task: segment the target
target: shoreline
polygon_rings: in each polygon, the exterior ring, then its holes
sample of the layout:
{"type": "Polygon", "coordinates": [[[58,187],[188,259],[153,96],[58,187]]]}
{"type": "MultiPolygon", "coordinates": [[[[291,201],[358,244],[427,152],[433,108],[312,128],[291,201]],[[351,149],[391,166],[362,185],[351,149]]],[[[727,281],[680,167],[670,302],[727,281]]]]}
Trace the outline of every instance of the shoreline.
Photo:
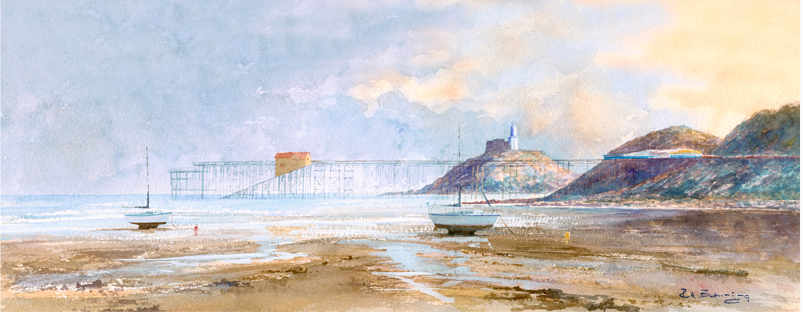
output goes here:
{"type": "Polygon", "coordinates": [[[362,216],[272,216],[269,222],[246,228],[203,226],[197,237],[190,226],[127,232],[72,236],[43,236],[1,241],[2,311],[132,311],[225,311],[230,310],[271,311],[377,309],[404,311],[609,309],[651,311],[729,309],[749,311],[793,311],[799,309],[799,211],[725,210],[660,212],[648,209],[636,214],[578,213],[561,209],[531,215],[525,210],[513,217],[515,234],[500,227],[478,232],[476,236],[449,236],[433,229],[423,215],[399,216],[400,221],[362,216]],[[751,303],[727,304],[716,298],[690,299],[680,296],[682,288],[699,293],[701,284],[712,292],[731,292],[750,296],[751,303]],[[689,236],[687,227],[697,229],[689,236]]]}

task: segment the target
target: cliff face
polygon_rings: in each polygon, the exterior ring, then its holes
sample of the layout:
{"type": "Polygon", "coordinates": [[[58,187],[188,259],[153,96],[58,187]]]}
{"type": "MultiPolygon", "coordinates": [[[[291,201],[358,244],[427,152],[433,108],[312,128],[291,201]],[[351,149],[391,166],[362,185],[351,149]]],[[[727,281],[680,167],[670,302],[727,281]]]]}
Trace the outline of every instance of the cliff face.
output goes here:
{"type": "Polygon", "coordinates": [[[724,142],[714,150],[712,154],[723,156],[746,155],[800,155],[799,135],[800,131],[799,121],[800,115],[800,102],[787,104],[777,110],[763,110],[755,114],[749,119],[741,123],[729,134],[725,137],[724,142]]]}
{"type": "Polygon", "coordinates": [[[648,149],[692,148],[723,156],[718,158],[666,159],[611,159],[605,160],[565,187],[548,196],[545,200],[559,200],[584,198],[602,199],[649,198],[656,199],[711,198],[793,200],[798,200],[800,195],[799,127],[799,103],[793,103],[775,111],[767,110],[759,112],[733,130],[718,147],[710,148],[713,139],[694,130],[682,127],[674,127],[651,133],[626,143],[608,154],[622,154],[648,149]],[[756,155],[776,155],[769,157],[753,157],[756,155]]]}
{"type": "Polygon", "coordinates": [[[510,150],[500,153],[490,152],[467,160],[454,167],[442,177],[418,191],[419,194],[436,194],[455,193],[461,185],[463,192],[483,191],[487,193],[495,193],[505,191],[536,193],[549,193],[566,185],[577,177],[577,174],[563,168],[539,151],[510,150]]]}
{"type": "Polygon", "coordinates": [[[593,199],[647,198],[658,199],[699,198],[715,198],[792,200],[800,198],[799,175],[800,165],[799,158],[787,157],[783,158],[707,158],[685,159],[632,159],[606,160],[565,187],[550,195],[546,200],[563,200],[584,198],[593,199]]]}
{"type": "Polygon", "coordinates": [[[608,155],[619,155],[648,150],[665,150],[669,149],[682,148],[702,151],[703,154],[708,154],[720,144],[722,140],[716,136],[684,126],[675,126],[651,132],[641,137],[632,140],[608,152],[608,155]]]}

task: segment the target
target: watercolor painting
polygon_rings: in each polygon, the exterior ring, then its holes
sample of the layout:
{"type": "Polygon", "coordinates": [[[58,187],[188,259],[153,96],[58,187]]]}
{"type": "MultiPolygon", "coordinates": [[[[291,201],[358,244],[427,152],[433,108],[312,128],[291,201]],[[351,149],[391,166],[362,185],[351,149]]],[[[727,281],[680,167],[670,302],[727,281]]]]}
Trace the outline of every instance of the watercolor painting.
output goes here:
{"type": "Polygon", "coordinates": [[[707,0],[379,1],[191,1],[3,0],[0,4],[1,89],[0,140],[0,310],[11,311],[800,311],[800,103],[800,1],[707,0]]]}

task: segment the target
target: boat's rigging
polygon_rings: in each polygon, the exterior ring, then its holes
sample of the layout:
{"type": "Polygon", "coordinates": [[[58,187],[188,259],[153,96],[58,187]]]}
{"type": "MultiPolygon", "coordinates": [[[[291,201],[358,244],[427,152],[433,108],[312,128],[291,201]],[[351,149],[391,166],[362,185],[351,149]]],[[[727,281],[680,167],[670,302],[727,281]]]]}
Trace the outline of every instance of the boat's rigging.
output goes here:
{"type": "Polygon", "coordinates": [[[511,230],[511,229],[501,217],[499,215],[499,218],[498,218],[502,223],[503,224],[505,229],[510,233],[516,236],[525,237],[536,237],[536,235],[531,235],[515,233],[515,232],[511,230]]]}
{"type": "MultiPolygon", "coordinates": [[[[513,232],[500,215],[498,219],[499,220],[500,220],[504,226],[505,229],[510,233],[517,236],[529,237],[529,235],[523,235],[513,232]]],[[[482,192],[482,194],[487,204],[490,208],[493,208],[489,200],[484,192],[482,192]]],[[[496,211],[494,208],[493,211],[496,211]]]]}
{"type": "Polygon", "coordinates": [[[125,216],[129,223],[135,224],[141,229],[151,229],[156,228],[160,225],[167,223],[168,221],[172,221],[172,212],[165,212],[150,210],[150,201],[149,194],[150,196],[149,177],[149,152],[146,146],[146,182],[147,186],[146,201],[146,206],[123,207],[126,208],[135,208],[148,209],[147,211],[139,213],[126,213],[125,216]]]}
{"type": "Polygon", "coordinates": [[[147,187],[146,204],[145,208],[149,208],[149,157],[148,148],[146,145],[146,179],[147,187]]]}
{"type": "MultiPolygon", "coordinates": [[[[162,196],[162,200],[164,204],[165,207],[167,207],[167,209],[172,210],[172,208],[166,198],[167,197],[162,196]]],[[[177,226],[175,225],[173,216],[171,210],[169,220],[173,227],[177,229],[177,226]]],[[[154,189],[158,189],[158,185],[154,182],[154,189]]]]}
{"type": "MultiPolygon", "coordinates": [[[[458,123],[458,162],[457,166],[462,163],[461,156],[461,123],[458,123]]],[[[458,194],[457,201],[455,206],[457,207],[461,207],[461,199],[462,185],[459,184],[459,180],[457,180],[458,188],[458,194]]]]}
{"type": "Polygon", "coordinates": [[[146,205],[144,206],[123,206],[123,208],[132,208],[149,209],[149,161],[148,152],[148,148],[146,145],[146,182],[147,186],[146,205]]]}
{"type": "MultiPolygon", "coordinates": [[[[458,156],[457,167],[461,162],[461,123],[458,123],[458,156]]],[[[445,187],[446,191],[446,194],[450,194],[452,183],[450,182],[454,179],[449,173],[450,170],[445,172],[445,176],[448,182],[445,187]]],[[[459,186],[459,191],[457,203],[448,205],[447,206],[457,207],[461,207],[461,186],[459,186]]],[[[432,206],[437,206],[437,201],[440,196],[441,195],[437,195],[433,201],[432,206]]],[[[431,207],[429,207],[429,212],[431,212],[431,207]]]]}
{"type": "MultiPolygon", "coordinates": [[[[492,227],[499,216],[499,214],[488,213],[484,210],[468,209],[463,209],[461,196],[463,186],[460,180],[460,175],[457,171],[461,169],[458,164],[454,172],[449,171],[444,178],[446,193],[450,193],[456,186],[457,192],[456,203],[440,207],[450,207],[452,211],[448,212],[436,213],[432,211],[433,206],[429,206],[429,217],[435,225],[435,229],[446,229],[449,234],[461,234],[474,235],[476,231],[492,227]]],[[[458,158],[461,163],[461,125],[458,126],[458,158]]]]}
{"type": "Polygon", "coordinates": [[[462,163],[461,162],[461,124],[458,124],[458,162],[462,163]]]}
{"type": "Polygon", "coordinates": [[[488,205],[488,206],[492,208],[492,206],[483,190],[482,189],[482,194],[485,200],[488,205]]]}
{"type": "MultiPolygon", "coordinates": [[[[461,123],[458,127],[458,160],[461,164],[461,123]]],[[[526,237],[528,235],[523,235],[513,232],[500,215],[499,214],[499,218],[507,231],[514,235],[518,236],[522,236],[526,237]]],[[[461,197],[462,185],[458,185],[458,198],[457,203],[453,206],[457,207],[461,207],[461,197]]],[[[493,208],[493,207],[483,190],[482,195],[487,203],[488,207],[493,208]]],[[[494,209],[489,213],[494,213],[498,210],[494,209]]]]}

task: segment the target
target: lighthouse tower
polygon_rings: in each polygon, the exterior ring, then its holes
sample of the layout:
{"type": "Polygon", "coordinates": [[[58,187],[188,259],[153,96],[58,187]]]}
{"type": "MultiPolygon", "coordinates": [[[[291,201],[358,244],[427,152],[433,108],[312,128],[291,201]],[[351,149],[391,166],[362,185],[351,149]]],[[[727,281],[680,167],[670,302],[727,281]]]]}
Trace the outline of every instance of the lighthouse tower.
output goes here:
{"type": "Polygon", "coordinates": [[[510,131],[510,135],[508,139],[508,141],[511,150],[518,150],[518,146],[517,129],[515,125],[511,125],[510,131]]]}

